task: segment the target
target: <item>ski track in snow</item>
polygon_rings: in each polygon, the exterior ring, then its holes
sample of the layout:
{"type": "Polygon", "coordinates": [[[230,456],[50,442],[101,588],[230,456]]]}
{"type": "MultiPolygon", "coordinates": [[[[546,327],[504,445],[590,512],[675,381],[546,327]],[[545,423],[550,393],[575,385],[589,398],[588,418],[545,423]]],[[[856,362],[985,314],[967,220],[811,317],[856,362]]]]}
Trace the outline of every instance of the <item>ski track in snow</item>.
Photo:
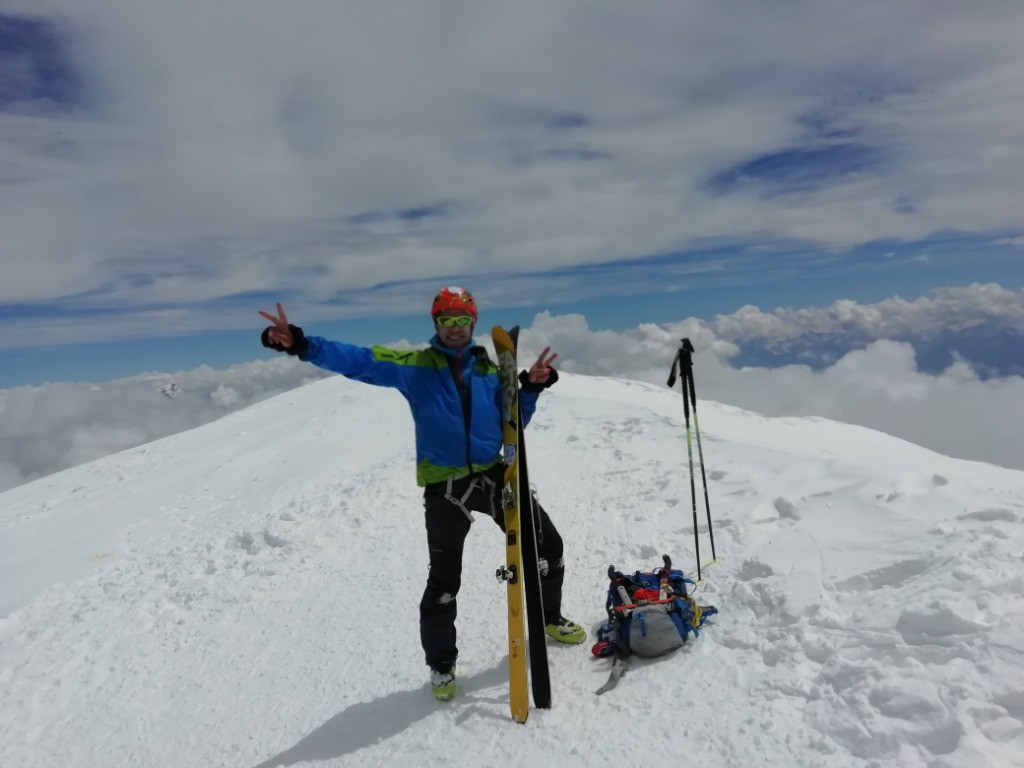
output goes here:
{"type": "MultiPolygon", "coordinates": [[[[938,768],[1024,766],[1024,473],[944,457],[870,430],[817,419],[772,419],[710,402],[699,403],[717,561],[705,567],[696,599],[720,607],[697,639],[666,658],[634,661],[614,691],[596,697],[610,666],[581,647],[550,646],[554,707],[517,726],[508,714],[504,591],[492,574],[502,559],[502,540],[493,523],[479,515],[467,541],[459,615],[459,696],[443,706],[431,698],[418,640],[417,607],[426,573],[426,548],[407,407],[397,394],[335,378],[308,385],[215,422],[0,494],[0,765],[9,768],[100,766],[212,767],[444,765],[569,766],[699,763],[703,766],[897,766],[938,768]]],[[[564,612],[594,630],[602,623],[607,565],[629,570],[658,564],[664,552],[694,577],[693,516],[680,395],[637,382],[568,375],[542,401],[528,432],[532,479],[567,543],[564,612]]],[[[695,479],[702,563],[712,559],[699,471],[695,479]]]]}

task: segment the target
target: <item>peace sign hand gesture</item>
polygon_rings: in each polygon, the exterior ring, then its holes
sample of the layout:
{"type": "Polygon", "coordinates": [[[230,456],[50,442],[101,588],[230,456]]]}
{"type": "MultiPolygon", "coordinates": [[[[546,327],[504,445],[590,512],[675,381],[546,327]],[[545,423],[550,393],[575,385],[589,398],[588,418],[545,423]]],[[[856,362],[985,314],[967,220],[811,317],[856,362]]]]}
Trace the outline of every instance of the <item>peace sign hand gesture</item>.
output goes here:
{"type": "Polygon", "coordinates": [[[528,372],[528,379],[530,383],[543,385],[547,384],[555,370],[550,365],[557,357],[557,353],[551,353],[549,356],[550,347],[545,347],[535,363],[528,372]]]}
{"type": "Polygon", "coordinates": [[[285,313],[281,303],[277,303],[276,307],[279,317],[265,311],[259,311],[260,315],[272,323],[272,327],[266,329],[263,334],[263,345],[281,352],[290,349],[294,343],[294,338],[285,313]],[[274,343],[267,344],[268,340],[274,343]]]}

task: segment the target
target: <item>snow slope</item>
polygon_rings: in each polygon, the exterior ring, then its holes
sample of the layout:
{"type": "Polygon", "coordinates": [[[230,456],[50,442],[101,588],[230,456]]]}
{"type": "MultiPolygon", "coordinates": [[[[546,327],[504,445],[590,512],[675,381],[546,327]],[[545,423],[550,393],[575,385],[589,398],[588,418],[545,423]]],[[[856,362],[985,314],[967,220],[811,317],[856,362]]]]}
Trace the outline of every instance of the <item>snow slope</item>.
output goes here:
{"type": "MultiPolygon", "coordinates": [[[[498,529],[479,515],[467,543],[460,611],[460,695],[448,705],[432,701],[418,641],[417,610],[428,563],[407,408],[396,393],[334,378],[305,386],[201,427],[0,493],[0,765],[5,768],[359,766],[559,766],[699,764],[703,766],[1024,766],[1024,473],[945,457],[870,430],[817,419],[771,419],[706,401],[699,407],[718,562],[706,569],[697,600],[720,608],[699,639],[666,659],[635,662],[614,691],[597,698],[609,666],[582,647],[551,646],[554,707],[517,726],[508,716],[504,592],[492,574],[504,555],[498,529]]],[[[567,542],[566,614],[593,629],[602,622],[606,569],[657,565],[664,551],[689,572],[696,564],[680,394],[637,382],[566,375],[542,402],[529,432],[532,478],[567,542]]],[[[704,510],[699,504],[702,560],[711,560],[704,510]]]]}

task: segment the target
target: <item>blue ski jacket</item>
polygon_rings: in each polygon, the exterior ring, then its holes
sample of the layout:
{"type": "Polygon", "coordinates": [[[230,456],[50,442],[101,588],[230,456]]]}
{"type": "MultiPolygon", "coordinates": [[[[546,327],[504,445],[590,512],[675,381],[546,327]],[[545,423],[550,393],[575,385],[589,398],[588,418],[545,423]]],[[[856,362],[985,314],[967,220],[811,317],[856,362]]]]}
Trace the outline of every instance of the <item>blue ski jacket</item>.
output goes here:
{"type": "MultiPolygon", "coordinates": [[[[436,333],[426,350],[401,351],[378,346],[367,348],[307,335],[309,345],[301,359],[354,380],[397,389],[408,401],[415,425],[417,483],[422,486],[485,470],[500,461],[503,442],[501,425],[502,397],[497,365],[491,361],[485,348],[471,344],[458,352],[444,346],[436,333]]],[[[524,426],[534,414],[539,393],[520,390],[519,407],[524,426]]]]}

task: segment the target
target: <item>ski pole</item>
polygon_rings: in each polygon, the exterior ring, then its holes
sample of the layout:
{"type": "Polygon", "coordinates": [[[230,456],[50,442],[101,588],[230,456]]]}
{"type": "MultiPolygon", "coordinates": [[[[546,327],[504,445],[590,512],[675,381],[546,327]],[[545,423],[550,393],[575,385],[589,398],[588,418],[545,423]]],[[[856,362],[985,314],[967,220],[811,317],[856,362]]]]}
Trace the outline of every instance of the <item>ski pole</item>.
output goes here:
{"type": "Polygon", "coordinates": [[[693,369],[692,355],[695,350],[689,339],[684,338],[673,362],[668,384],[671,389],[674,385],[678,369],[681,381],[686,421],[687,443],[689,462],[692,507],[694,523],[695,548],[698,561],[698,580],[702,578],[699,551],[699,539],[697,530],[696,491],[693,464],[691,432],[689,416],[692,404],[695,431],[702,479],[703,489],[713,560],[717,557],[715,549],[706,474],[700,435],[693,369]]]}
{"type": "Polygon", "coordinates": [[[683,339],[683,346],[688,348],[687,358],[688,362],[688,371],[689,387],[694,419],[694,427],[698,451],[699,463],[701,471],[710,542],[712,551],[712,561],[716,560],[716,556],[710,508],[708,489],[699,425],[695,387],[691,354],[694,350],[688,339],[683,339]]]}
{"type": "MultiPolygon", "coordinates": [[[[683,369],[681,379],[685,418],[691,494],[695,550],[697,564],[698,580],[701,581],[701,563],[699,542],[696,497],[694,477],[690,422],[690,407],[687,389],[687,377],[685,369],[683,369]]],[[[668,387],[673,388],[676,379],[677,367],[683,364],[684,353],[688,359],[690,353],[685,351],[689,339],[684,339],[683,344],[675,357],[668,382],[668,387]]]]}

